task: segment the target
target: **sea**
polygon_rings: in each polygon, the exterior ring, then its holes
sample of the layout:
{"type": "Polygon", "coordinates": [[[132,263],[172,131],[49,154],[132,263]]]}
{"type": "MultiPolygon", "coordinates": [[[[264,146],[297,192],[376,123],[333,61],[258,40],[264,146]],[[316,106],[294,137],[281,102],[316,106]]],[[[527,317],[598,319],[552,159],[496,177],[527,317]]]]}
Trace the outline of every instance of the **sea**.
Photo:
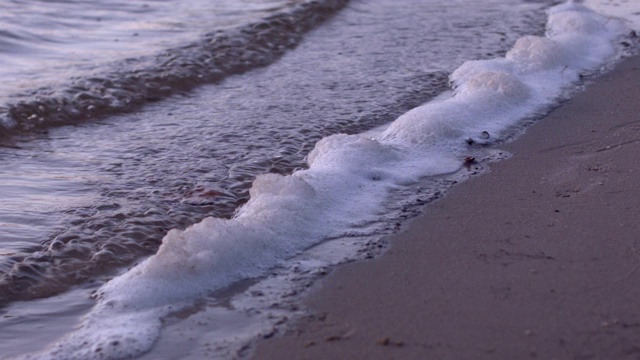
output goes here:
{"type": "Polygon", "coordinates": [[[634,0],[588,0],[584,2],[539,0],[1,0],[0,5],[0,359],[155,359],[248,358],[257,342],[277,335],[307,312],[300,300],[320,279],[341,263],[378,257],[390,246],[388,238],[457,183],[488,171],[488,164],[511,156],[499,148],[624,57],[637,53],[640,27],[640,3],[634,0]]]}

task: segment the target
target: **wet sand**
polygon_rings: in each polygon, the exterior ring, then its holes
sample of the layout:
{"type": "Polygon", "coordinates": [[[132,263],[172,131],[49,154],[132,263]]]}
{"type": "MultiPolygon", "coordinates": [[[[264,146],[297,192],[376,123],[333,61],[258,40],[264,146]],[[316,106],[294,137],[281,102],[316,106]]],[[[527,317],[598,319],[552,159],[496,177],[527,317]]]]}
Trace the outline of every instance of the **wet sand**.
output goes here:
{"type": "Polygon", "coordinates": [[[284,335],[260,342],[252,359],[640,359],[640,168],[640,57],[629,58],[536,124],[514,142],[501,147],[514,155],[511,159],[492,164],[490,172],[453,187],[443,199],[431,205],[400,234],[391,238],[391,249],[380,258],[341,266],[315,288],[305,302],[314,314],[295,323],[284,335]]]}

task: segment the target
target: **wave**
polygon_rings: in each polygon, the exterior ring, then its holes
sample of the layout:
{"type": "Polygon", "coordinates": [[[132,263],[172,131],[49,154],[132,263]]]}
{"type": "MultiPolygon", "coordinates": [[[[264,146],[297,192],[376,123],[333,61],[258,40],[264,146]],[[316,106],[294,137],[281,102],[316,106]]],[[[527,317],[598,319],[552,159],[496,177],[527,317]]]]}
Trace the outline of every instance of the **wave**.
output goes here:
{"type": "Polygon", "coordinates": [[[270,64],[299,43],[306,32],[327,19],[347,4],[348,0],[311,0],[294,5],[286,10],[267,17],[259,21],[231,29],[219,30],[205,34],[199,41],[166,50],[153,56],[129,59],[111,66],[114,70],[107,73],[73,79],[66,86],[36,89],[27,94],[28,99],[0,106],[0,136],[7,136],[55,126],[73,124],[118,113],[133,111],[146,103],[163,99],[177,92],[189,90],[201,85],[217,82],[229,75],[241,73],[270,64]]]}
{"type": "Polygon", "coordinates": [[[31,358],[56,359],[113,359],[134,357],[148,350],[159,336],[163,317],[204,295],[244,279],[262,276],[270,269],[312,246],[324,241],[338,229],[373,220],[381,216],[378,212],[389,193],[413,184],[425,177],[454,173],[474,159],[464,159],[476,143],[496,143],[508,137],[511,129],[526,119],[551,107],[578,83],[582,75],[596,71],[620,55],[617,41],[629,32],[620,22],[603,17],[573,2],[550,8],[546,37],[526,36],[517,41],[504,58],[468,61],[451,74],[453,88],[450,96],[439,98],[404,114],[375,136],[335,135],[322,139],[308,156],[308,169],[297,171],[288,176],[270,174],[258,176],[251,189],[251,199],[230,219],[208,218],[182,231],[172,230],[165,237],[158,253],[103,286],[98,293],[98,303],[83,321],[80,328],[31,358]]]}

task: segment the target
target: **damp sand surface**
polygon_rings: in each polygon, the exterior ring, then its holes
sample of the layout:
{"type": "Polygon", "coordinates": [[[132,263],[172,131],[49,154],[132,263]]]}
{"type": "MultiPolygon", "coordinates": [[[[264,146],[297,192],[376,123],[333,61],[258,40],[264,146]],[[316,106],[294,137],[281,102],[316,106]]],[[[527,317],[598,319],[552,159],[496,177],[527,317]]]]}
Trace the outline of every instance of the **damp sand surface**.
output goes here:
{"type": "Polygon", "coordinates": [[[433,204],[402,233],[391,239],[392,248],[382,258],[343,266],[319,285],[306,302],[314,314],[301,320],[281,337],[263,341],[254,353],[253,359],[299,358],[304,359],[345,358],[359,359],[420,358],[458,359],[593,358],[635,359],[640,354],[637,345],[640,340],[640,312],[636,306],[640,274],[637,270],[639,241],[638,204],[640,109],[640,57],[626,60],[529,129],[525,135],[503,148],[513,153],[513,158],[492,165],[490,172],[453,188],[445,198],[433,204]]]}

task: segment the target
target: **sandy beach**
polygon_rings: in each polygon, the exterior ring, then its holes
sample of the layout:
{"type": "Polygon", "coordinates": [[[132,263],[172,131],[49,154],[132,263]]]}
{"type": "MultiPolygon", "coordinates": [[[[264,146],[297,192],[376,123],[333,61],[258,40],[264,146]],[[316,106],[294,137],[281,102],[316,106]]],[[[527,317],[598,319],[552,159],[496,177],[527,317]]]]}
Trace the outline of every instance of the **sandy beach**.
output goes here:
{"type": "Polygon", "coordinates": [[[639,359],[640,351],[640,203],[640,56],[626,59],[525,132],[523,136],[501,148],[513,154],[513,158],[490,165],[492,171],[453,187],[444,198],[426,207],[424,213],[391,239],[391,249],[378,259],[341,266],[316,286],[305,302],[313,314],[293,324],[280,336],[260,342],[252,359],[639,359]]]}

